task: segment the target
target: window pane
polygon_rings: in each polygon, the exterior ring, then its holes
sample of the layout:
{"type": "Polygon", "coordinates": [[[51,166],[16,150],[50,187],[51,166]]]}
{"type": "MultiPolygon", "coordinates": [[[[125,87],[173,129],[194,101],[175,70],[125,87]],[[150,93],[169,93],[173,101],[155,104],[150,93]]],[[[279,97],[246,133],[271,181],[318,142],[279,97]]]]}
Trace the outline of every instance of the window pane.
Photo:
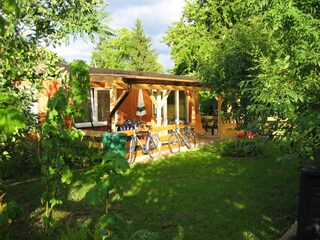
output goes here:
{"type": "Polygon", "coordinates": [[[175,92],[173,91],[171,91],[167,99],[167,110],[168,118],[168,122],[172,122],[175,121],[176,118],[175,113],[175,92]]]}
{"type": "Polygon", "coordinates": [[[82,102],[81,107],[84,112],[84,115],[80,118],[75,118],[75,123],[84,123],[91,122],[91,104],[89,100],[87,103],[83,103],[82,102]]]}
{"type": "MultiPolygon", "coordinates": [[[[187,121],[187,106],[186,95],[184,91],[179,91],[179,119],[185,121],[187,121]]],[[[173,90],[169,95],[167,101],[168,120],[170,122],[175,121],[175,120],[177,117],[175,113],[175,93],[173,90]]]]}
{"type": "Polygon", "coordinates": [[[98,90],[98,121],[107,121],[110,113],[110,94],[109,90],[98,90]]]}
{"type": "Polygon", "coordinates": [[[179,116],[180,120],[187,121],[187,110],[186,95],[184,91],[179,91],[179,116]]]}

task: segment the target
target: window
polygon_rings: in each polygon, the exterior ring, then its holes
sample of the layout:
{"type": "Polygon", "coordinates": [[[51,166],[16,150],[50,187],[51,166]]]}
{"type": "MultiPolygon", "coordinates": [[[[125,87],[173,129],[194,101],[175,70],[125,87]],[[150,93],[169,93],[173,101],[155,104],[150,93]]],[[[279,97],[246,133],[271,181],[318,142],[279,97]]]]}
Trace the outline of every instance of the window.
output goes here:
{"type": "Polygon", "coordinates": [[[108,117],[110,113],[110,91],[108,90],[97,90],[97,95],[98,101],[97,99],[98,107],[97,105],[98,118],[98,122],[103,122],[108,120],[108,117]]]}
{"type": "Polygon", "coordinates": [[[86,103],[82,103],[81,106],[82,110],[83,108],[84,114],[81,118],[75,118],[75,123],[87,123],[92,121],[91,114],[92,110],[90,100],[86,103]]]}
{"type": "Polygon", "coordinates": [[[167,100],[167,104],[168,122],[176,121],[175,120],[177,119],[185,121],[189,120],[188,119],[187,114],[188,116],[186,95],[184,91],[172,91],[169,95],[167,100]],[[177,94],[179,94],[179,98],[177,98],[177,94]],[[178,110],[178,114],[176,113],[176,109],[178,110]]]}
{"type": "Polygon", "coordinates": [[[179,91],[179,119],[184,121],[187,122],[188,122],[187,113],[187,106],[186,93],[183,91],[179,91]]]}
{"type": "Polygon", "coordinates": [[[75,126],[78,127],[91,127],[91,121],[94,126],[99,126],[106,125],[107,123],[110,112],[110,91],[109,89],[99,88],[94,88],[90,89],[90,100],[87,104],[83,104],[83,108],[85,112],[85,116],[80,119],[75,119],[75,126]]]}

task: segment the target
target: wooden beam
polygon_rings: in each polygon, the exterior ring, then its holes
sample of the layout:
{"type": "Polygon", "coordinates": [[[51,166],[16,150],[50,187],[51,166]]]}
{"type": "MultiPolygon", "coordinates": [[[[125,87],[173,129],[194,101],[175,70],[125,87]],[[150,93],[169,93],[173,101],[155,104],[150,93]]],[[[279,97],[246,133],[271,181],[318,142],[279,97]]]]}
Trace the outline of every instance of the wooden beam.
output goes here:
{"type": "Polygon", "coordinates": [[[111,111],[109,115],[108,125],[108,129],[112,128],[111,127],[111,125],[112,119],[114,115],[124,101],[131,91],[131,85],[129,84],[127,89],[124,91],[123,92],[118,99],[114,107],[111,111]]]}
{"type": "Polygon", "coordinates": [[[178,90],[185,91],[189,90],[190,91],[195,89],[195,87],[191,86],[182,86],[166,85],[162,85],[156,84],[158,85],[152,84],[132,84],[132,89],[143,89],[148,90],[146,89],[153,90],[178,90]]]}
{"type": "Polygon", "coordinates": [[[167,100],[168,97],[171,92],[171,90],[165,90],[165,92],[160,104],[161,109],[162,108],[167,100]]]}
{"type": "Polygon", "coordinates": [[[114,76],[98,75],[90,75],[90,81],[93,82],[102,82],[106,81],[113,82],[115,81],[124,82],[122,77],[114,76]]]}
{"type": "Polygon", "coordinates": [[[160,108],[160,106],[156,99],[152,93],[153,92],[149,89],[146,89],[147,92],[152,102],[156,107],[156,108],[160,108]]]}
{"type": "MultiPolygon", "coordinates": [[[[125,82],[123,77],[116,76],[96,75],[91,75],[90,78],[91,83],[93,87],[100,87],[111,88],[115,87],[118,89],[125,89],[127,85],[127,83],[125,82]]],[[[195,90],[193,89],[201,90],[201,88],[197,86],[190,86],[176,85],[168,83],[163,83],[162,85],[160,81],[158,81],[157,84],[152,83],[154,84],[139,82],[133,82],[132,85],[132,89],[144,89],[165,90],[179,90],[183,91],[190,90],[195,90]]]]}

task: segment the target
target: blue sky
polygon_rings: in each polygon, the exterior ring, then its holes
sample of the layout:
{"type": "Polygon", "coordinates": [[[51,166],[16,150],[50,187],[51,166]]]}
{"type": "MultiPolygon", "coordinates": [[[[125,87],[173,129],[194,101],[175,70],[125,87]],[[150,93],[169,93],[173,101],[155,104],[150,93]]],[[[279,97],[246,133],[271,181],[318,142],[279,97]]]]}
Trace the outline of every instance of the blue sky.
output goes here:
{"type": "MultiPolygon", "coordinates": [[[[159,62],[163,65],[165,70],[172,68],[174,64],[170,57],[169,50],[165,43],[160,43],[165,34],[165,32],[172,23],[180,19],[184,5],[184,0],[108,0],[109,5],[107,10],[110,14],[111,21],[107,24],[113,29],[124,27],[130,28],[134,27],[135,19],[140,18],[142,22],[146,36],[152,38],[152,49],[154,49],[158,55],[159,62]]],[[[74,59],[80,59],[85,60],[88,64],[90,61],[91,53],[95,45],[92,43],[86,43],[80,40],[78,40],[67,46],[62,46],[56,49],[51,49],[59,55],[63,57],[68,61],[72,61],[74,59]]]]}

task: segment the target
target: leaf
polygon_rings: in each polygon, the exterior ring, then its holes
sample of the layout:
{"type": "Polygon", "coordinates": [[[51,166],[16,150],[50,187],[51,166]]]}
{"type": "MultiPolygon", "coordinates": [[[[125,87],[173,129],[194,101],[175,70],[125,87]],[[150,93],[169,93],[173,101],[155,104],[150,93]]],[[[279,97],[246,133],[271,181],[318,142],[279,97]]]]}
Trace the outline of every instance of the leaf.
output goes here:
{"type": "Polygon", "coordinates": [[[26,127],[26,118],[24,114],[17,109],[12,107],[8,107],[10,108],[0,108],[0,130],[4,132],[9,135],[11,135],[17,131],[17,129],[26,127]]]}
{"type": "Polygon", "coordinates": [[[7,23],[6,19],[1,15],[0,16],[0,35],[2,35],[2,37],[5,33],[5,26],[7,23]]]}
{"type": "Polygon", "coordinates": [[[5,0],[4,3],[4,10],[9,13],[15,13],[18,18],[18,16],[20,11],[19,7],[21,7],[17,4],[20,2],[13,0],[5,0]]]}
{"type": "Polygon", "coordinates": [[[109,188],[111,184],[110,183],[109,179],[111,176],[108,177],[104,179],[106,180],[100,181],[102,182],[98,184],[97,187],[99,187],[100,192],[103,191],[107,191],[109,188]]]}
{"type": "Polygon", "coordinates": [[[51,198],[49,202],[53,205],[53,206],[62,204],[63,203],[62,200],[57,199],[53,198],[52,199],[51,198]]]}
{"type": "Polygon", "coordinates": [[[72,173],[68,168],[66,171],[62,173],[61,182],[63,183],[70,184],[72,180],[73,175],[72,173]]]}
{"type": "Polygon", "coordinates": [[[122,172],[126,172],[130,167],[128,163],[125,158],[121,156],[121,155],[112,151],[107,151],[109,152],[105,152],[103,156],[103,163],[109,162],[109,160],[111,160],[113,169],[117,170],[121,170],[122,172]]]}
{"type": "Polygon", "coordinates": [[[101,225],[102,229],[103,228],[110,225],[115,221],[115,217],[112,215],[108,214],[104,214],[104,215],[100,217],[99,221],[101,225]]]}
{"type": "Polygon", "coordinates": [[[91,188],[86,194],[85,197],[85,201],[90,204],[96,204],[100,202],[101,200],[100,196],[101,196],[99,189],[96,187],[91,188]]]}
{"type": "Polygon", "coordinates": [[[1,213],[0,214],[0,227],[7,225],[9,221],[8,213],[7,212],[3,212],[1,213]]]}
{"type": "Polygon", "coordinates": [[[7,212],[10,219],[15,219],[20,216],[22,215],[22,210],[21,208],[16,202],[12,201],[8,203],[6,207],[6,212],[7,212]]]}
{"type": "Polygon", "coordinates": [[[48,117],[51,121],[52,120],[57,116],[58,116],[58,112],[54,109],[53,109],[48,113],[48,117]]]}

